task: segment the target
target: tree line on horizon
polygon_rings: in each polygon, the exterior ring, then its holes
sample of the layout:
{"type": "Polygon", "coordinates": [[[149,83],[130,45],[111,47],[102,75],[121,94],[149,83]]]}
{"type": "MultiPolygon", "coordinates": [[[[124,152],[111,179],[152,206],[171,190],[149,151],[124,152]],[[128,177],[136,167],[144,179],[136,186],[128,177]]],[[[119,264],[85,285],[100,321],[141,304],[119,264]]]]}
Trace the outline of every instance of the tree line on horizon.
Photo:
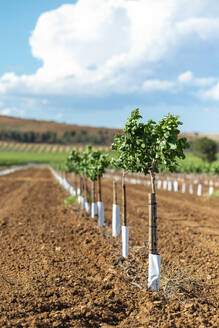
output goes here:
{"type": "Polygon", "coordinates": [[[86,130],[83,129],[78,132],[74,130],[66,131],[59,137],[56,132],[52,131],[47,131],[39,133],[31,130],[29,131],[23,132],[15,130],[0,130],[0,141],[12,141],[26,143],[38,143],[59,144],[66,144],[64,145],[73,144],[85,144],[89,143],[95,145],[110,145],[112,142],[114,137],[114,133],[108,130],[103,131],[98,129],[96,134],[91,134],[86,130]]]}
{"type": "MultiPolygon", "coordinates": [[[[63,145],[82,144],[87,145],[87,144],[107,146],[111,145],[115,135],[113,131],[107,130],[97,130],[96,134],[90,134],[86,129],[82,129],[78,132],[74,130],[66,131],[59,137],[56,132],[52,131],[45,131],[41,133],[30,130],[30,131],[23,132],[15,130],[0,130],[0,141],[11,141],[25,143],[38,143],[59,144],[63,145]]],[[[203,160],[207,162],[212,162],[217,159],[216,155],[219,151],[219,144],[213,140],[205,137],[201,137],[189,142],[190,146],[186,151],[192,152],[203,160]]]]}

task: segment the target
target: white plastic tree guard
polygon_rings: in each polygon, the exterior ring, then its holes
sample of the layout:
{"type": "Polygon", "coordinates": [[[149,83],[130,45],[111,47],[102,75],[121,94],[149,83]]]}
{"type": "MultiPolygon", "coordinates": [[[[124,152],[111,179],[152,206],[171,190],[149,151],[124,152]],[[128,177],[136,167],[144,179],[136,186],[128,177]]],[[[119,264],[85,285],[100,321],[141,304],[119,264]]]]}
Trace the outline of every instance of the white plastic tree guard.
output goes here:
{"type": "Polygon", "coordinates": [[[80,197],[81,209],[84,210],[85,208],[85,197],[83,196],[80,197]]]}
{"type": "Polygon", "coordinates": [[[185,193],[186,191],[186,183],[183,183],[182,186],[182,193],[185,193]]]}
{"type": "Polygon", "coordinates": [[[193,194],[193,185],[194,184],[190,183],[189,188],[189,193],[192,194],[193,194]]]}
{"type": "Polygon", "coordinates": [[[164,180],[163,183],[163,189],[166,190],[167,188],[167,180],[164,180]]]}
{"type": "Polygon", "coordinates": [[[178,182],[179,181],[175,180],[173,185],[174,189],[174,192],[178,192],[178,182]]]}
{"type": "Polygon", "coordinates": [[[90,213],[90,203],[86,201],[85,202],[85,209],[88,214],[90,213]]]}
{"type": "Polygon", "coordinates": [[[81,197],[82,199],[81,195],[78,194],[77,199],[79,204],[81,204],[81,199],[82,201],[81,197]]]}
{"type": "Polygon", "coordinates": [[[112,213],[112,235],[113,237],[117,237],[120,233],[120,206],[117,204],[113,204],[112,213]]]}
{"type": "Polygon", "coordinates": [[[70,190],[70,194],[74,196],[76,196],[76,192],[72,186],[71,186],[70,190]]]}
{"type": "Polygon", "coordinates": [[[159,291],[160,285],[160,273],[161,259],[161,255],[155,254],[149,254],[149,259],[148,278],[148,287],[150,288],[154,291],[159,291]]]}
{"type": "Polygon", "coordinates": [[[98,210],[97,203],[96,202],[92,202],[91,207],[91,217],[94,218],[96,218],[94,217],[98,214],[98,210]]]}
{"type": "Polygon", "coordinates": [[[197,189],[197,195],[200,196],[202,195],[202,184],[198,184],[197,189]]]}
{"type": "Polygon", "coordinates": [[[169,179],[168,184],[168,191],[172,191],[172,183],[169,179]]]}
{"type": "Polygon", "coordinates": [[[162,185],[162,181],[160,180],[158,180],[157,184],[157,188],[160,189],[161,189],[162,185]]]}
{"type": "Polygon", "coordinates": [[[209,196],[211,196],[213,194],[214,190],[213,186],[211,185],[209,188],[209,196]]]}
{"type": "Polygon", "coordinates": [[[129,234],[129,230],[128,226],[122,226],[122,255],[124,258],[128,258],[128,248],[129,234]]]}
{"type": "Polygon", "coordinates": [[[97,203],[98,213],[98,225],[100,226],[104,226],[104,206],[102,201],[98,201],[97,203]]]}

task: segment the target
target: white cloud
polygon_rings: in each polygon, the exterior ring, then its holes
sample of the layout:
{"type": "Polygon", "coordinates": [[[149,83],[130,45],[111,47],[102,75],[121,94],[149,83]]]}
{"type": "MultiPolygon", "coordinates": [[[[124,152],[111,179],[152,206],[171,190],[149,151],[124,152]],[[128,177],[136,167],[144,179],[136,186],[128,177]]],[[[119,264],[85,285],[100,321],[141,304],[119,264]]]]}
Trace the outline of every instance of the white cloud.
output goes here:
{"type": "Polygon", "coordinates": [[[210,86],[208,85],[212,85],[219,79],[217,79],[213,77],[199,78],[195,77],[191,71],[186,71],[178,76],[178,82],[182,84],[189,84],[190,86],[201,87],[199,88],[210,86]]]}
{"type": "Polygon", "coordinates": [[[198,78],[194,79],[194,85],[201,87],[206,87],[212,85],[217,81],[218,81],[218,78],[210,77],[206,77],[208,78],[198,78]]]}
{"type": "MultiPolygon", "coordinates": [[[[210,85],[214,85],[212,84],[219,80],[213,77],[199,78],[195,77],[193,73],[190,71],[186,71],[179,75],[176,80],[168,80],[150,79],[146,80],[143,82],[141,90],[145,91],[146,92],[161,91],[172,92],[174,93],[182,88],[182,86],[188,85],[191,88],[202,88],[206,87],[210,85]]],[[[200,90],[199,94],[200,96],[200,92],[204,92],[200,90]]]]}
{"type": "Polygon", "coordinates": [[[219,34],[219,18],[191,18],[187,20],[182,22],[177,23],[176,27],[179,33],[180,34],[185,35],[193,33],[197,34],[199,38],[203,40],[207,40],[215,38],[215,36],[219,34]]]}
{"type": "Polygon", "coordinates": [[[153,79],[155,80],[148,80],[144,81],[142,89],[147,92],[154,91],[163,91],[172,90],[175,84],[175,83],[170,81],[164,80],[157,80],[153,79]]]}
{"type": "MultiPolygon", "coordinates": [[[[79,0],[76,4],[63,5],[55,10],[44,13],[39,18],[30,39],[30,44],[33,56],[41,60],[42,64],[41,68],[33,75],[16,76],[13,72],[4,74],[0,79],[0,94],[35,95],[60,94],[64,95],[85,94],[93,94],[97,95],[107,92],[123,93],[136,91],[171,90],[172,82],[157,79],[148,80],[146,76],[135,73],[137,72],[150,69],[152,64],[160,61],[177,48],[190,34],[203,40],[219,37],[219,11],[218,0],[211,0],[211,6],[204,0],[164,0],[79,0]]],[[[178,77],[178,81],[182,83],[192,82],[202,86],[211,84],[210,80],[194,80],[191,72],[186,72],[178,77]]]]}
{"type": "Polygon", "coordinates": [[[1,112],[1,115],[7,116],[11,114],[11,109],[9,108],[3,108],[5,109],[1,110],[0,114],[1,112]]]}
{"type": "Polygon", "coordinates": [[[182,83],[186,83],[191,81],[193,78],[193,73],[190,71],[186,71],[188,72],[185,72],[178,76],[178,81],[182,83]]]}
{"type": "Polygon", "coordinates": [[[217,83],[217,84],[213,86],[213,87],[206,91],[205,91],[199,95],[203,98],[215,100],[219,100],[219,83],[217,83]]]}

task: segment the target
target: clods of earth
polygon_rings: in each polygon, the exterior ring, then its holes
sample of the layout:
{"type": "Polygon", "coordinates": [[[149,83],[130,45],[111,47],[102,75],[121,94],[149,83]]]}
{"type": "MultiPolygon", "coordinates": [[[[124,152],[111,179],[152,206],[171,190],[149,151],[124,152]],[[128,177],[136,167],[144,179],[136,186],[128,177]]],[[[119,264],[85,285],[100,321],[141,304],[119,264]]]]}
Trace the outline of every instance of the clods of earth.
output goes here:
{"type": "MultiPolygon", "coordinates": [[[[147,186],[127,184],[128,225],[130,230],[130,254],[128,259],[122,259],[120,238],[111,237],[112,196],[112,179],[103,179],[103,198],[105,210],[105,227],[98,227],[96,219],[92,219],[80,211],[77,203],[66,205],[62,202],[68,196],[52,175],[49,169],[26,169],[0,178],[0,327],[72,327],[76,328],[115,327],[133,328],[154,327],[164,328],[171,327],[219,327],[218,316],[218,264],[219,200],[158,190],[158,248],[162,256],[161,279],[161,287],[159,292],[152,292],[147,287],[148,253],[148,233],[147,186]]],[[[121,191],[119,187],[119,202],[121,202],[121,191]]]]}

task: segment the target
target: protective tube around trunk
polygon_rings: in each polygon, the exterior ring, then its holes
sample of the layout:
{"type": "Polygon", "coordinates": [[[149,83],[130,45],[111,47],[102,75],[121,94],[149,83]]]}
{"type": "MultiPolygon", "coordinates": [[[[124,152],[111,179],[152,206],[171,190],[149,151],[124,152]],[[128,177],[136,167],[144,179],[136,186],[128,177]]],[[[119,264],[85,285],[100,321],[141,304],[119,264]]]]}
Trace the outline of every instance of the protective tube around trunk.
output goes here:
{"type": "Polygon", "coordinates": [[[159,291],[160,285],[160,270],[161,260],[161,256],[156,254],[149,254],[149,260],[148,279],[148,287],[152,289],[154,291],[159,291]]]}
{"type": "Polygon", "coordinates": [[[161,189],[162,185],[162,181],[160,180],[158,180],[157,184],[157,188],[160,189],[161,189]]]}
{"type": "Polygon", "coordinates": [[[119,235],[120,233],[120,206],[117,204],[113,204],[112,215],[112,236],[115,237],[119,235]]]}
{"type": "Polygon", "coordinates": [[[174,192],[178,192],[178,181],[175,180],[173,185],[174,187],[174,192]]]}
{"type": "Polygon", "coordinates": [[[90,206],[89,202],[85,202],[85,209],[87,213],[90,213],[90,206]]]}
{"type": "Polygon", "coordinates": [[[76,193],[73,187],[71,185],[70,191],[71,195],[75,196],[76,194],[76,193]]]}
{"type": "Polygon", "coordinates": [[[95,202],[96,203],[92,202],[91,207],[91,217],[94,218],[96,217],[94,216],[98,214],[98,212],[97,203],[95,202]]]}
{"type": "Polygon", "coordinates": [[[185,193],[186,191],[186,184],[184,182],[182,185],[182,193],[185,193]]]}
{"type": "Polygon", "coordinates": [[[128,258],[128,244],[129,234],[129,230],[128,226],[122,226],[122,255],[124,258],[128,258]]]}
{"type": "Polygon", "coordinates": [[[81,209],[84,210],[85,208],[85,200],[84,196],[81,196],[80,201],[81,205],[81,209]]]}
{"type": "Polygon", "coordinates": [[[197,191],[197,195],[200,196],[202,195],[202,184],[198,184],[197,191]]]}
{"type": "Polygon", "coordinates": [[[104,226],[104,207],[103,202],[97,202],[98,212],[98,222],[99,226],[104,226]]]}
{"type": "Polygon", "coordinates": [[[210,196],[214,193],[214,189],[213,186],[210,186],[209,189],[209,196],[210,196]]]}
{"type": "Polygon", "coordinates": [[[192,194],[193,194],[193,185],[194,184],[190,183],[189,188],[189,193],[192,194]]]}
{"type": "Polygon", "coordinates": [[[164,180],[163,183],[163,189],[166,190],[167,188],[167,180],[164,180]]]}

